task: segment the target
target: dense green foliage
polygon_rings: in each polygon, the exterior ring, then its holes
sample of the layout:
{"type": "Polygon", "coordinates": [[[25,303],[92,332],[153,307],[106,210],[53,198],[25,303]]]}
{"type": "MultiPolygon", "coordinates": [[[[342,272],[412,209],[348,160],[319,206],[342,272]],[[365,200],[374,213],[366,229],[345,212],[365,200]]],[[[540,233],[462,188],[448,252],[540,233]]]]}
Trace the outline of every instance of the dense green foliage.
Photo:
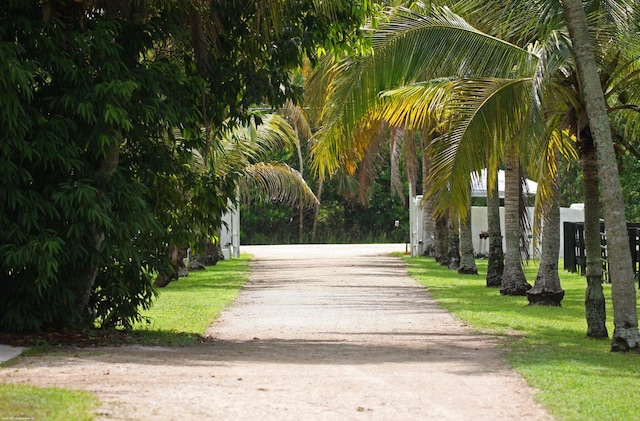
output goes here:
{"type": "MultiPolygon", "coordinates": [[[[389,190],[388,169],[378,179],[371,187],[370,202],[366,205],[353,198],[346,198],[336,191],[336,187],[330,184],[324,192],[318,220],[316,243],[365,243],[408,242],[408,210],[403,206],[398,198],[391,195],[389,190]],[[395,226],[395,220],[399,221],[399,227],[395,226]]],[[[241,207],[241,240],[243,244],[289,244],[298,242],[299,211],[286,203],[274,203],[254,202],[241,207]]],[[[313,219],[313,210],[307,210],[305,215],[303,242],[309,242],[313,219]]]]}
{"type": "MultiPolygon", "coordinates": [[[[625,204],[625,215],[628,222],[640,222],[640,190],[638,186],[638,174],[640,174],[640,162],[637,158],[630,154],[626,153],[618,157],[620,174],[620,181],[623,192],[625,204]]],[[[569,168],[560,167],[561,175],[561,194],[562,206],[567,207],[574,203],[583,203],[583,195],[582,171],[580,163],[576,162],[569,168]]]]}
{"type": "Polygon", "coordinates": [[[285,75],[301,63],[302,56],[320,46],[348,45],[371,5],[366,1],[346,2],[319,10],[314,2],[224,2],[224,7],[190,2],[132,1],[119,2],[14,0],[0,3],[0,192],[0,330],[23,331],[84,326],[127,327],[140,320],[139,311],[148,307],[154,295],[150,277],[157,271],[170,271],[167,250],[170,245],[187,244],[216,232],[229,198],[235,197],[238,174],[229,172],[222,178],[197,162],[212,146],[208,132],[222,129],[222,122],[244,119],[251,104],[262,103],[277,106],[298,92],[285,75]],[[274,9],[263,15],[265,4],[274,9]],[[280,25],[268,26],[280,17],[280,25]]]}
{"type": "Polygon", "coordinates": [[[620,159],[621,163],[620,166],[620,182],[622,187],[625,203],[625,214],[628,222],[640,222],[640,189],[638,177],[640,173],[640,160],[629,154],[625,154],[620,159]]]}
{"type": "MultiPolygon", "coordinates": [[[[606,340],[596,340],[586,337],[584,302],[585,279],[577,274],[561,273],[562,286],[566,293],[561,307],[529,306],[526,298],[501,296],[497,289],[485,287],[486,260],[477,260],[479,275],[462,277],[453,271],[448,270],[429,258],[407,258],[409,274],[425,286],[442,306],[475,330],[499,335],[502,346],[510,348],[509,359],[512,366],[523,375],[531,386],[539,391],[536,397],[551,413],[556,419],[569,420],[616,420],[634,418],[640,409],[640,403],[633,396],[640,366],[637,356],[609,352],[610,342],[606,340]]],[[[531,280],[536,276],[537,268],[533,263],[524,267],[527,278],[531,280]]],[[[607,283],[605,290],[608,314],[612,313],[610,297],[611,289],[607,283]]],[[[609,328],[612,332],[613,322],[609,320],[609,328]]]]}
{"type": "Polygon", "coordinates": [[[181,124],[193,127],[197,116],[187,104],[196,97],[198,85],[189,79],[169,76],[180,73],[176,65],[161,59],[150,61],[136,59],[157,40],[167,37],[161,30],[161,22],[151,21],[143,30],[116,20],[87,19],[85,31],[68,31],[61,22],[34,19],[34,8],[12,8],[5,5],[0,26],[3,35],[0,79],[7,84],[2,88],[0,121],[3,126],[0,157],[1,201],[2,287],[4,292],[0,301],[0,325],[10,330],[32,330],[76,324],[88,316],[83,298],[93,286],[92,303],[96,318],[106,324],[126,323],[152,297],[147,271],[156,267],[161,246],[152,237],[162,237],[163,228],[154,214],[150,197],[154,173],[164,170],[175,178],[180,167],[174,162],[187,152],[166,142],[167,128],[181,124]],[[97,269],[95,286],[87,283],[97,269]],[[177,91],[184,93],[180,97],[170,94],[177,91]]]}

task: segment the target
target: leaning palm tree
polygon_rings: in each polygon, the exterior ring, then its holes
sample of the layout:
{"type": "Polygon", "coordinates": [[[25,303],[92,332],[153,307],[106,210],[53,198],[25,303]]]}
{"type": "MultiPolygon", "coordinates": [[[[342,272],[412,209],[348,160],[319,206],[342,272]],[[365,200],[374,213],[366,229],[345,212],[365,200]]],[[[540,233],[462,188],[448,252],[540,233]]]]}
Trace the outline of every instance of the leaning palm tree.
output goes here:
{"type": "MultiPolygon", "coordinates": [[[[329,106],[325,108],[325,119],[327,123],[323,145],[325,150],[336,156],[348,157],[359,144],[351,140],[359,122],[373,108],[379,105],[382,100],[378,95],[383,90],[420,80],[429,80],[442,75],[462,76],[469,72],[464,63],[474,60],[477,64],[475,70],[482,75],[490,71],[497,75],[512,75],[515,63],[522,63],[521,67],[530,66],[530,56],[526,50],[491,37],[486,37],[444,7],[424,13],[400,8],[388,24],[373,33],[374,52],[372,56],[348,59],[335,66],[339,75],[334,84],[329,106]],[[465,33],[470,41],[464,47],[451,33],[465,33]]],[[[451,202],[469,195],[461,192],[461,188],[465,191],[464,181],[468,176],[455,179],[451,184],[448,179],[433,194],[448,193],[440,196],[454,198],[451,202]]],[[[450,208],[445,202],[440,202],[440,208],[450,208]]],[[[332,165],[337,165],[336,159],[327,161],[332,165]]],[[[468,162],[477,164],[477,158],[468,162]]],[[[473,170],[481,169],[478,164],[473,170]]]]}
{"type": "Polygon", "coordinates": [[[615,327],[612,343],[612,351],[624,351],[640,347],[640,334],[638,330],[638,324],[636,304],[635,285],[628,245],[627,229],[624,217],[624,206],[611,135],[611,127],[607,113],[607,108],[599,77],[593,48],[589,36],[586,15],[581,2],[577,0],[565,0],[563,4],[565,19],[572,39],[579,75],[584,91],[584,99],[591,131],[597,147],[598,173],[601,184],[601,194],[603,199],[609,254],[608,260],[612,284],[612,298],[614,309],[614,323],[615,327]]]}

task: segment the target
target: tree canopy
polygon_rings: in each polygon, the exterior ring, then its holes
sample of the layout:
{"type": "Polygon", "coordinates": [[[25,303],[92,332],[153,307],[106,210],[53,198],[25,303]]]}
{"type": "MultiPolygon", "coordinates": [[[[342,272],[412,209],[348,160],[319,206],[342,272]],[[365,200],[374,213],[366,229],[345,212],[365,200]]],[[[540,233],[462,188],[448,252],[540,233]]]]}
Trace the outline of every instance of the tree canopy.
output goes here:
{"type": "Polygon", "coordinates": [[[195,236],[208,236],[217,229],[228,198],[235,196],[238,173],[221,175],[215,171],[200,171],[193,163],[194,150],[206,154],[211,146],[211,133],[223,129],[223,122],[244,120],[253,104],[277,107],[300,93],[288,73],[301,63],[303,55],[314,57],[319,48],[347,48],[356,39],[357,31],[373,5],[368,1],[265,1],[201,2],[185,0],[120,0],[10,0],[0,3],[0,176],[0,288],[0,329],[15,331],[38,330],[49,328],[130,326],[153,298],[152,272],[167,270],[166,248],[195,236]]]}

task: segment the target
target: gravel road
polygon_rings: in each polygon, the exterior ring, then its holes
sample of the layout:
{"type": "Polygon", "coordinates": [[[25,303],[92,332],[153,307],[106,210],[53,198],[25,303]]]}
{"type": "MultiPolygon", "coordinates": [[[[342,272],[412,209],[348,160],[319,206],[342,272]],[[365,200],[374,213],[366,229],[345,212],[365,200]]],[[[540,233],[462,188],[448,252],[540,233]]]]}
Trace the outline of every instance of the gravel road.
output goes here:
{"type": "Polygon", "coordinates": [[[497,339],[469,331],[463,324],[437,306],[426,290],[408,277],[402,260],[389,253],[406,249],[404,244],[390,245],[245,246],[241,251],[253,254],[251,279],[238,298],[206,333],[216,341],[194,347],[178,348],[131,347],[82,350],[68,354],[21,358],[16,364],[0,369],[0,381],[84,389],[96,394],[102,402],[97,418],[101,420],[510,420],[552,420],[548,414],[533,398],[535,392],[505,364],[505,353],[497,339]]]}

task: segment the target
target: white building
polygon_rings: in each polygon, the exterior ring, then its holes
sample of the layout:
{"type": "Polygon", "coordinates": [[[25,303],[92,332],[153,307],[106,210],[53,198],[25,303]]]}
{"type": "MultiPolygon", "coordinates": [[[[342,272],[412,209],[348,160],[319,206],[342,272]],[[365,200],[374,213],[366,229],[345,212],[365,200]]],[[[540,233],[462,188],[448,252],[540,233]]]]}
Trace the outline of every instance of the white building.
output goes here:
{"type": "MultiPolygon", "coordinates": [[[[423,226],[423,213],[422,202],[423,196],[420,195],[410,199],[410,235],[411,257],[424,254],[424,235],[431,235],[432,233],[424,233],[423,226]]],[[[477,254],[486,254],[488,250],[488,239],[480,240],[480,233],[488,230],[487,215],[487,208],[483,206],[473,206],[471,215],[472,227],[472,235],[474,250],[477,254]]],[[[584,216],[583,207],[579,204],[569,208],[560,208],[560,257],[563,257],[564,243],[563,222],[584,222],[584,216]]],[[[486,170],[482,170],[480,174],[476,173],[472,176],[472,197],[487,197],[486,176],[486,170]]],[[[504,198],[504,188],[505,174],[501,169],[498,174],[498,193],[500,198],[504,198]]],[[[527,180],[528,194],[535,195],[537,191],[537,183],[531,180],[527,180]]],[[[501,228],[503,235],[503,249],[505,249],[504,236],[505,229],[504,222],[504,208],[500,207],[501,228]]],[[[527,208],[530,221],[533,221],[533,208],[527,208]]],[[[535,253],[530,248],[530,255],[534,257],[541,253],[535,253]]],[[[530,247],[534,246],[531,241],[530,247]]]]}

